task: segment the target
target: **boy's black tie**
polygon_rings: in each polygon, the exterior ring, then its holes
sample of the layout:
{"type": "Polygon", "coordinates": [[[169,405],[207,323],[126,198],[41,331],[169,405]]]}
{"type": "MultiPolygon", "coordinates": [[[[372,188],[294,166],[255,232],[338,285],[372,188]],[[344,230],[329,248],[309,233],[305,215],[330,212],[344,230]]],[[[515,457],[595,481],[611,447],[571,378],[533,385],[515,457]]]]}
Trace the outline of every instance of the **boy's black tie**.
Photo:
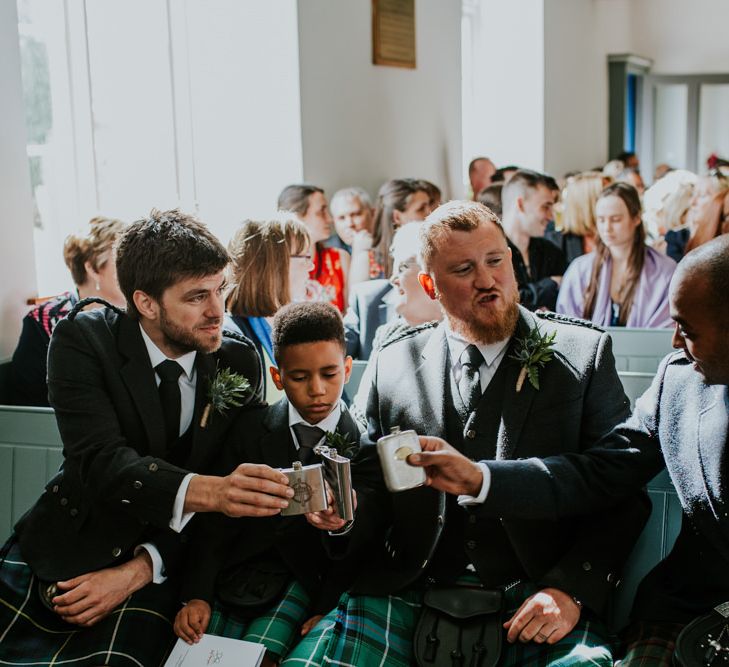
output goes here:
{"type": "Polygon", "coordinates": [[[155,370],[162,381],[158,388],[163,412],[166,434],[166,440],[168,448],[176,442],[179,436],[181,407],[181,396],[178,380],[184,369],[174,360],[165,360],[156,366],[155,370]]]}
{"type": "Polygon", "coordinates": [[[466,408],[469,414],[475,409],[482,394],[481,390],[480,375],[479,369],[484,360],[483,356],[479,350],[475,345],[471,344],[464,351],[461,356],[462,367],[460,380],[458,384],[459,392],[466,408]]]}
{"type": "Polygon", "coordinates": [[[313,449],[325,435],[325,431],[319,427],[311,426],[301,423],[292,425],[292,427],[299,443],[299,458],[302,464],[306,465],[312,461],[315,457],[313,449]]]}

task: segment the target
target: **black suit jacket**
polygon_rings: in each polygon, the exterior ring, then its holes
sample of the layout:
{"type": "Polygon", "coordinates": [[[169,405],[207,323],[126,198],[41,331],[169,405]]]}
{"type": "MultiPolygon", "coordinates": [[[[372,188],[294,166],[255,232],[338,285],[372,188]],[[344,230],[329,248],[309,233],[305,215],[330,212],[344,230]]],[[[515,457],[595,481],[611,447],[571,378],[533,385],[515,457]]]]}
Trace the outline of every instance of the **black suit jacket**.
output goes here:
{"type": "Polygon", "coordinates": [[[512,263],[519,288],[520,302],[523,306],[531,310],[544,307],[550,310],[555,310],[559,286],[551,277],[564,275],[566,264],[564,254],[561,249],[545,239],[533,237],[529,243],[529,268],[528,270],[521,253],[517,247],[509,240],[508,244],[512,252],[512,263]]]}
{"type": "MultiPolygon", "coordinates": [[[[280,516],[233,519],[220,515],[208,515],[201,518],[196,528],[188,556],[189,562],[184,574],[181,594],[182,600],[202,599],[212,603],[216,579],[223,570],[245,568],[246,564],[269,554],[275,554],[311,595],[313,612],[325,613],[333,607],[351,579],[350,563],[335,563],[328,558],[322,542],[322,532],[311,526],[303,516],[284,517],[280,516]]],[[[220,474],[227,474],[243,462],[262,464],[275,468],[288,468],[299,457],[289,429],[288,402],[286,398],[267,408],[254,408],[241,412],[232,428],[220,458],[216,465],[220,474]]],[[[354,443],[359,441],[360,431],[348,411],[344,410],[336,429],[354,443]]]]}
{"type": "Polygon", "coordinates": [[[596,447],[577,455],[556,456],[541,461],[491,462],[492,490],[482,511],[494,514],[508,508],[522,515],[534,506],[545,516],[555,517],[595,510],[615,502],[647,482],[666,465],[683,509],[682,528],[672,551],[643,581],[637,593],[633,617],[640,620],[685,623],[729,599],[729,386],[708,386],[683,352],[669,354],[661,364],[651,386],[637,402],[632,417],[616,428],[596,447]],[[528,492],[518,497],[510,490],[518,478],[528,492]]]}
{"type": "MultiPolygon", "coordinates": [[[[427,571],[449,518],[444,494],[426,487],[390,495],[383,486],[379,465],[371,443],[395,426],[429,435],[448,437],[451,407],[448,403],[450,364],[444,329],[442,325],[434,329],[419,331],[383,348],[377,356],[367,411],[368,427],[354,473],[360,503],[348,546],[351,551],[369,548],[371,565],[355,585],[355,592],[385,594],[407,587],[427,571]],[[384,537],[384,550],[377,556],[372,546],[384,537]]],[[[560,321],[565,318],[551,314],[538,318],[521,307],[516,339],[538,325],[543,332],[557,331],[554,358],[539,372],[540,390],[526,382],[519,393],[514,390],[521,366],[510,358],[515,341],[503,361],[505,374],[503,408],[496,424],[490,425],[496,433],[495,459],[504,460],[582,451],[591,447],[628,413],[628,404],[614,365],[609,336],[596,328],[560,321]]],[[[533,516],[511,517],[507,508],[497,516],[523,571],[539,585],[556,587],[577,597],[596,612],[603,611],[611,590],[618,583],[620,570],[649,515],[649,500],[645,494],[630,497],[621,507],[584,517],[544,521],[536,508],[533,516]]],[[[487,567],[493,516],[485,517],[479,507],[468,510],[462,545],[476,569],[487,567]]],[[[465,426],[461,423],[465,454],[474,459],[493,458],[493,442],[482,442],[478,409],[465,426]]],[[[519,495],[518,484],[511,491],[519,495]]]]}
{"type": "Polygon", "coordinates": [[[166,446],[162,410],[153,369],[137,322],[111,307],[69,316],[56,326],[49,348],[49,397],[55,411],[64,449],[64,461],[61,471],[49,482],[43,495],[15,527],[24,556],[40,579],[58,581],[125,561],[140,542],[152,541],[160,551],[168,572],[176,558],[181,537],[169,528],[174,500],[181,482],[188,471],[205,472],[238,409],[232,407],[222,414],[215,413],[205,428],[200,427],[209,382],[219,368],[228,367],[248,378],[252,388],[245,402],[260,403],[262,369],[253,345],[243,337],[224,336],[222,347],[214,354],[196,354],[197,381],[191,450],[184,469],[166,462],[166,446]]]}
{"type": "Polygon", "coordinates": [[[353,287],[350,294],[348,310],[344,317],[346,348],[347,354],[355,359],[366,360],[370,357],[375,334],[378,328],[396,316],[393,307],[384,301],[385,297],[392,291],[393,287],[389,280],[383,279],[376,279],[363,282],[353,287]]]}

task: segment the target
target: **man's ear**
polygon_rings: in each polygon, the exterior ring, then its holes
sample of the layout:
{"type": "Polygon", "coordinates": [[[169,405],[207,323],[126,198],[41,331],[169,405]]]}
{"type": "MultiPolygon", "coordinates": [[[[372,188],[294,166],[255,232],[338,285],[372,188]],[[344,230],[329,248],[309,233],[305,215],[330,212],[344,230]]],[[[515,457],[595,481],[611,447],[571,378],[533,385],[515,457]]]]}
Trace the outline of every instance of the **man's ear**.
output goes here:
{"type": "Polygon", "coordinates": [[[418,274],[418,280],[422,287],[426,293],[432,300],[436,300],[437,298],[434,282],[431,275],[426,273],[422,272],[418,274]]]}
{"type": "Polygon", "coordinates": [[[270,366],[269,370],[272,380],[277,389],[281,391],[284,389],[282,381],[280,372],[278,368],[274,366],[270,366]]]}
{"type": "Polygon", "coordinates": [[[140,290],[135,290],[132,296],[135,307],[142,317],[152,320],[156,320],[159,316],[160,308],[158,301],[146,293],[140,290]]]}
{"type": "Polygon", "coordinates": [[[344,383],[346,384],[349,380],[351,375],[353,360],[351,356],[347,355],[344,360],[344,383]]]}
{"type": "Polygon", "coordinates": [[[525,198],[521,196],[518,196],[516,200],[516,205],[517,209],[520,213],[524,213],[525,209],[525,198]]]}

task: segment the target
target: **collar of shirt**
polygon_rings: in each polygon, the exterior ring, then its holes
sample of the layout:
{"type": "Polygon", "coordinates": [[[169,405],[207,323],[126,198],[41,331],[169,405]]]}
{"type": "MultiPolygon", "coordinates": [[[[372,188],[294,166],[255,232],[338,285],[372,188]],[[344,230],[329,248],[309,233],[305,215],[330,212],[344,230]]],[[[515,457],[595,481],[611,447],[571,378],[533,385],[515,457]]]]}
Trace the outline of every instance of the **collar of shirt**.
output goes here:
{"type": "Polygon", "coordinates": [[[474,344],[482,354],[486,366],[491,367],[494,363],[502,357],[509,342],[510,338],[505,339],[491,344],[471,343],[452,331],[446,322],[445,333],[450,354],[451,368],[461,367],[461,355],[468,345],[474,344]]]}
{"type": "MultiPolygon", "coordinates": [[[[158,348],[145,331],[140,322],[139,327],[149,356],[152,367],[154,368],[159,364],[169,358],[158,348]]],[[[195,368],[194,364],[197,352],[194,350],[172,360],[177,362],[182,368],[189,382],[194,382],[195,368]]]]}
{"type": "Polygon", "coordinates": [[[289,427],[295,444],[298,451],[299,445],[295,435],[291,427],[296,424],[301,423],[310,426],[315,426],[320,428],[326,432],[334,432],[337,426],[344,407],[340,398],[339,403],[330,413],[325,419],[315,424],[311,424],[302,418],[297,409],[288,401],[289,427]]]}

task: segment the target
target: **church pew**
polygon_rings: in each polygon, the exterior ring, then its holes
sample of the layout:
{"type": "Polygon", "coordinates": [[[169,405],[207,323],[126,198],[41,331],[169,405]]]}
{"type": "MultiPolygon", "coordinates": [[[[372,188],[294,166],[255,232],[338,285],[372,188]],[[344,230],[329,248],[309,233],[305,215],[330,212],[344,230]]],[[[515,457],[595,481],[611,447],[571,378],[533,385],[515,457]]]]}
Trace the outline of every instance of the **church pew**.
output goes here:
{"type": "Polygon", "coordinates": [[[655,373],[661,360],[674,349],[671,344],[673,329],[647,329],[616,327],[605,328],[612,340],[613,350],[616,361],[617,371],[642,372],[655,373]]]}

